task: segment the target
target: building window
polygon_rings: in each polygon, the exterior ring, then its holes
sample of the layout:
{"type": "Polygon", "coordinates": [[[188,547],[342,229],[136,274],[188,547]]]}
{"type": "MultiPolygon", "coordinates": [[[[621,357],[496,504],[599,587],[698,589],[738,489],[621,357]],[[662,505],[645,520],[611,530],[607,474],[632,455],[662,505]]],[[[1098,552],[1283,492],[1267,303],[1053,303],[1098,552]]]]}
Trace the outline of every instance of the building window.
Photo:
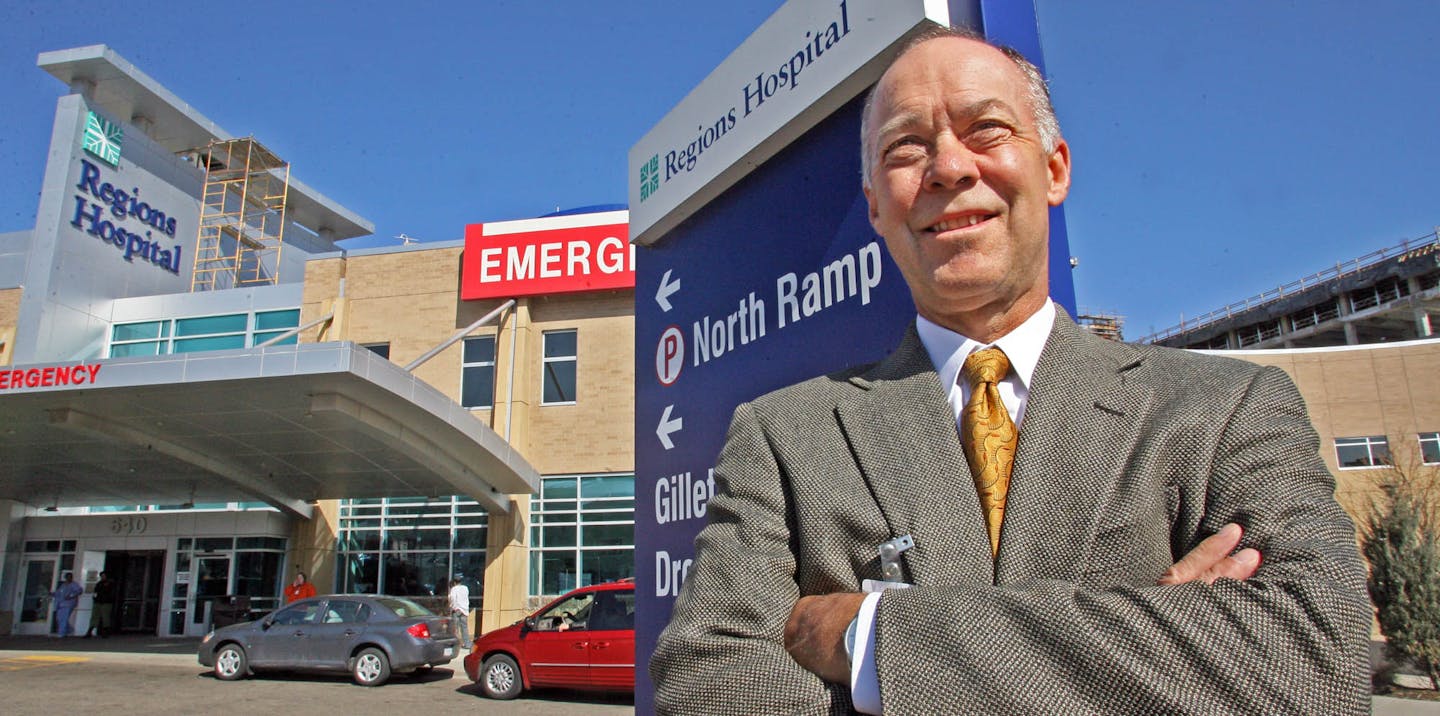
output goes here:
{"type": "Polygon", "coordinates": [[[384,342],[378,343],[362,344],[363,347],[375,354],[387,360],[390,358],[390,342],[384,342]]]}
{"type": "Polygon", "coordinates": [[[574,588],[634,576],[634,474],[605,474],[543,478],[540,496],[531,499],[532,515],[530,541],[530,595],[535,596],[557,596],[574,588]]]}
{"type": "Polygon", "coordinates": [[[1391,458],[1387,439],[1383,436],[1371,436],[1367,437],[1358,437],[1336,438],[1335,442],[1338,465],[1342,468],[1364,468],[1385,466],[1390,464],[1391,458]]]}
{"type": "Polygon", "coordinates": [[[1396,300],[1409,294],[1408,286],[1405,281],[1397,278],[1388,278],[1369,286],[1358,289],[1350,294],[1352,312],[1357,312],[1396,300]]]}
{"type": "Polygon", "coordinates": [[[470,590],[472,607],[478,608],[482,602],[488,519],[486,511],[474,500],[457,496],[434,498],[351,499],[342,501],[339,521],[336,590],[344,593],[385,594],[416,598],[432,609],[442,610],[451,578],[459,578],[470,590]]]}
{"type": "Polygon", "coordinates": [[[1236,329],[1236,334],[1242,347],[1249,346],[1278,337],[1280,333],[1280,326],[1278,318],[1268,321],[1246,326],[1236,329]]]}
{"type": "Polygon", "coordinates": [[[495,336],[465,338],[463,346],[461,397],[461,406],[468,408],[493,408],[495,359],[495,336]]]}
{"type": "Polygon", "coordinates": [[[169,599],[169,634],[182,635],[187,632],[186,613],[189,608],[191,624],[202,624],[206,613],[205,602],[231,595],[247,597],[251,611],[268,612],[281,606],[280,594],[284,584],[283,567],[289,542],[285,537],[262,536],[214,537],[179,538],[176,543],[173,590],[169,599]]]}
{"type": "Polygon", "coordinates": [[[1228,334],[1223,333],[1207,340],[1198,342],[1185,346],[1187,349],[1202,350],[1226,350],[1230,348],[1228,334]]]}
{"type": "Polygon", "coordinates": [[[162,505],[158,504],[136,505],[105,505],[74,508],[83,513],[98,514],[161,511],[235,511],[262,510],[279,511],[265,502],[250,502],[227,502],[162,505]]]}
{"type": "Polygon", "coordinates": [[[1418,435],[1421,451],[1422,461],[1426,464],[1440,464],[1440,432],[1431,432],[1427,433],[1421,433],[1418,435]]]}
{"type": "Polygon", "coordinates": [[[544,332],[543,336],[543,382],[542,405],[551,404],[573,404],[576,400],[577,331],[572,330],[544,332]]]}
{"type": "Polygon", "coordinates": [[[1330,299],[1329,301],[1313,306],[1307,307],[1290,315],[1293,330],[1298,330],[1319,324],[1338,317],[1339,313],[1338,299],[1330,299]]]}
{"type": "MultiPolygon", "coordinates": [[[[146,356],[242,348],[259,344],[293,329],[299,325],[300,309],[281,310],[184,318],[116,324],[112,328],[109,357],[146,356]]],[[[278,344],[283,345],[295,344],[299,336],[290,336],[278,344]]]]}
{"type": "MultiPolygon", "coordinates": [[[[296,309],[259,312],[254,314],[252,338],[247,345],[253,346],[257,345],[296,328],[299,324],[300,311],[296,309]]],[[[298,333],[279,342],[275,345],[292,345],[298,342],[298,333]]]]}

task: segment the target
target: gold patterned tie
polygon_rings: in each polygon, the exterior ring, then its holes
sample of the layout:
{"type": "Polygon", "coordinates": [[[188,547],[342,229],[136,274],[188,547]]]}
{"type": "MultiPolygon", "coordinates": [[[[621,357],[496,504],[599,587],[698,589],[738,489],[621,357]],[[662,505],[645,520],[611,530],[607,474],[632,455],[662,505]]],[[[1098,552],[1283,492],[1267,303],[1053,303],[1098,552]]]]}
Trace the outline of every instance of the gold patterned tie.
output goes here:
{"type": "Polygon", "coordinates": [[[1000,397],[997,385],[1009,372],[1010,364],[1002,350],[993,347],[970,354],[961,371],[971,388],[971,394],[962,414],[962,443],[975,483],[981,507],[986,519],[993,556],[998,553],[998,544],[1018,436],[1017,429],[1000,397]]]}

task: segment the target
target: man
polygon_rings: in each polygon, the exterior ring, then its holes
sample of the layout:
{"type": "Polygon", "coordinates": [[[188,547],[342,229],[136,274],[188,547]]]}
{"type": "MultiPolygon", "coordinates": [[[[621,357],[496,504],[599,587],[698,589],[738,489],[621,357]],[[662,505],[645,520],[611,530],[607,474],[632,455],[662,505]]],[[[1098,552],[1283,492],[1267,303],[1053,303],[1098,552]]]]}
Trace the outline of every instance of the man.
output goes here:
{"type": "Polygon", "coordinates": [[[468,587],[457,577],[451,581],[448,598],[452,618],[460,635],[462,645],[470,644],[470,640],[468,624],[470,607],[470,600],[468,587]]]}
{"type": "Polygon", "coordinates": [[[748,713],[847,713],[853,707],[885,714],[1240,713],[1368,713],[1367,642],[1370,613],[1352,525],[1337,504],[1302,399],[1283,372],[1227,359],[1104,341],[1083,332],[1048,300],[1048,211],[1068,194],[1071,161],[1039,73],[1027,62],[961,31],[925,35],[901,52],[869,97],[862,125],[864,187],[872,220],[910,288],[919,316],[891,357],[877,364],[802,383],[738,407],[715,473],[717,488],[687,581],[651,664],[661,712],[748,713]],[[898,537],[914,544],[882,561],[878,546],[898,537]],[[908,582],[909,588],[862,593],[866,582],[908,582]]]}
{"type": "Polygon", "coordinates": [[[72,572],[67,571],[62,574],[62,581],[52,593],[56,606],[55,616],[57,624],[57,633],[60,638],[65,638],[73,634],[73,627],[71,623],[72,614],[78,605],[79,598],[83,593],[83,587],[74,581],[72,572]]]}
{"type": "Polygon", "coordinates": [[[113,628],[113,610],[115,599],[116,586],[114,581],[109,578],[106,572],[102,571],[99,575],[99,580],[93,587],[93,601],[90,622],[84,637],[89,638],[93,632],[104,638],[108,638],[113,628]]]}

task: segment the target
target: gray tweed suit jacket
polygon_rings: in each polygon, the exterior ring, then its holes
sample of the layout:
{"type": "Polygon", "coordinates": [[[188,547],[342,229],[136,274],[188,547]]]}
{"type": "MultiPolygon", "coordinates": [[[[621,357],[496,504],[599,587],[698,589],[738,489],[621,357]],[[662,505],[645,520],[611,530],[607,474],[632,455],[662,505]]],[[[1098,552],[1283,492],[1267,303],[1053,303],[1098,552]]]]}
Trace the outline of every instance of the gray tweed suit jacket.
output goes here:
{"type": "Polygon", "coordinates": [[[1060,313],[1034,375],[1021,431],[998,556],[992,560],[975,490],[936,371],[912,326],[894,354],[878,364],[801,383],[737,408],[717,468],[708,524],[696,539],[697,557],[651,663],[659,712],[710,714],[848,713],[849,687],[825,683],[799,667],[783,648],[783,627],[795,600],[804,595],[859,590],[861,579],[881,579],[876,545],[897,535],[912,535],[916,546],[902,557],[912,590],[887,592],[878,605],[875,649],[882,698],[886,714],[1369,714],[1367,643],[1371,616],[1353,525],[1338,505],[1301,397],[1284,372],[1230,359],[1097,339],[1060,313]],[[1177,558],[1232,520],[1265,558],[1253,579],[1156,587],[1156,581],[1177,558]]]}

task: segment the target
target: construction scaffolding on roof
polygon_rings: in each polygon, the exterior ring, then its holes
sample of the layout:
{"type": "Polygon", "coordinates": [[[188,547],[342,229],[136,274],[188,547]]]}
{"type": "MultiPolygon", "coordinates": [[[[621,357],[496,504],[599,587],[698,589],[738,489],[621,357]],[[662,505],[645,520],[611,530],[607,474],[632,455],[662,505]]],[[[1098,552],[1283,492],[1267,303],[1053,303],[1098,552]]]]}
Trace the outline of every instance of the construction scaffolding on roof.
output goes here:
{"type": "Polygon", "coordinates": [[[191,291],[206,291],[260,285],[275,285],[278,281],[289,185],[289,165],[251,137],[227,140],[214,140],[197,152],[206,172],[196,247],[191,291]]]}
{"type": "Polygon", "coordinates": [[[1084,329],[1097,336],[1114,341],[1123,341],[1123,317],[1112,313],[1097,311],[1088,311],[1083,309],[1075,318],[1077,323],[1084,329]]]}

